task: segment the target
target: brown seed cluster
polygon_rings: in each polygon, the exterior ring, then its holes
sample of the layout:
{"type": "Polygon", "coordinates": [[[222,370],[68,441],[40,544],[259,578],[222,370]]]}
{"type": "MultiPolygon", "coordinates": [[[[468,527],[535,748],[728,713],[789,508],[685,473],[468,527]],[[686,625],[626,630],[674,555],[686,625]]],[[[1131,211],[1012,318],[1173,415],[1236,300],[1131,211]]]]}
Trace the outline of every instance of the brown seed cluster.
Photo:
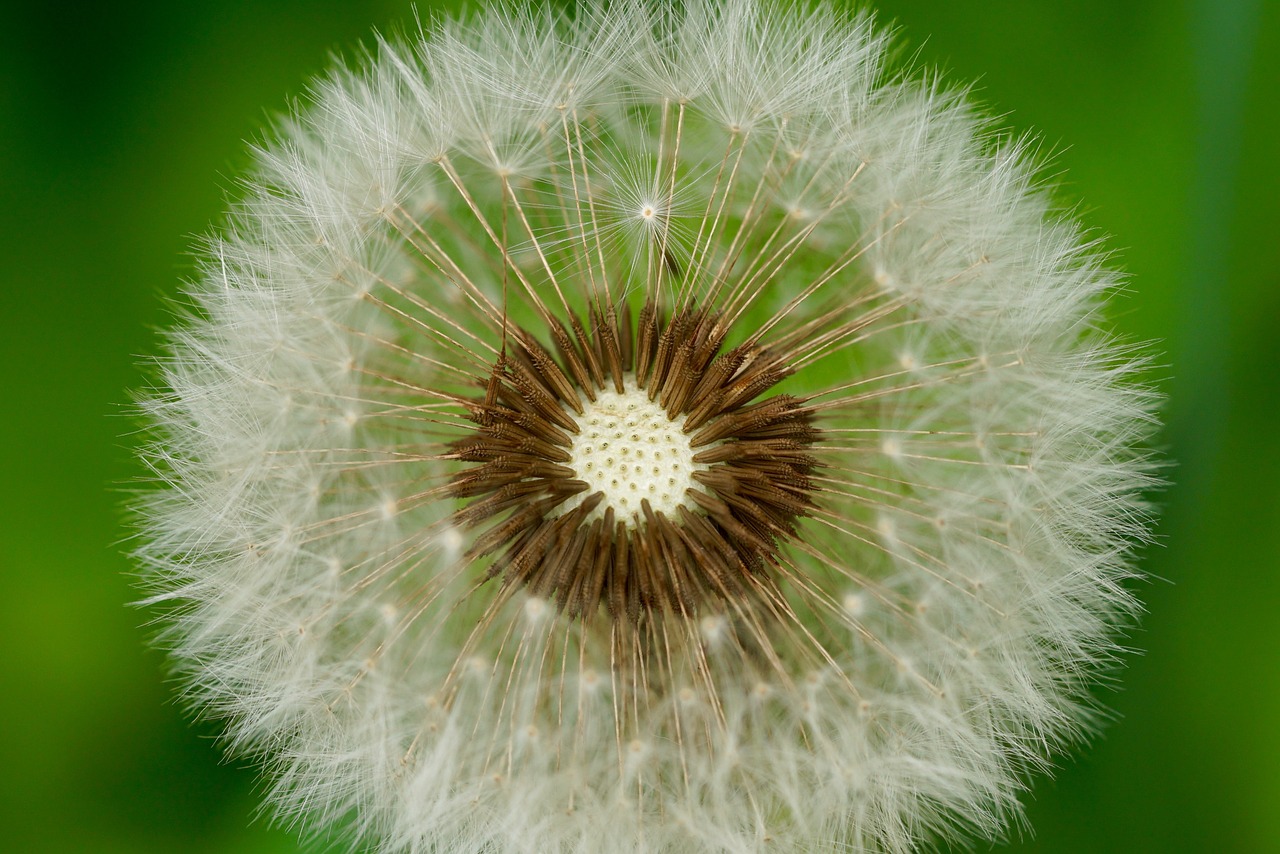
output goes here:
{"type": "Polygon", "coordinates": [[[719,314],[692,305],[666,314],[652,301],[645,304],[634,327],[629,312],[591,310],[588,329],[576,316],[569,324],[547,320],[554,354],[526,330],[515,328],[484,385],[485,397],[466,402],[475,431],[452,445],[452,457],[474,465],[461,470],[449,483],[452,496],[471,500],[454,514],[454,523],[469,529],[487,525],[466,555],[472,560],[493,556],[487,575],[554,601],[571,616],[591,620],[603,604],[611,618],[635,621],[666,610],[693,615],[705,602],[741,600],[769,576],[782,542],[795,534],[795,521],[812,507],[814,457],[808,451],[819,435],[805,400],[784,393],[753,402],[790,373],[788,366],[753,340],[720,352],[728,333],[719,314]],[[571,466],[570,447],[588,403],[611,386],[620,395],[628,384],[641,389],[673,420],[681,418],[698,468],[674,519],[642,500],[641,511],[625,519],[599,490],[583,496],[590,488],[571,466]]]}

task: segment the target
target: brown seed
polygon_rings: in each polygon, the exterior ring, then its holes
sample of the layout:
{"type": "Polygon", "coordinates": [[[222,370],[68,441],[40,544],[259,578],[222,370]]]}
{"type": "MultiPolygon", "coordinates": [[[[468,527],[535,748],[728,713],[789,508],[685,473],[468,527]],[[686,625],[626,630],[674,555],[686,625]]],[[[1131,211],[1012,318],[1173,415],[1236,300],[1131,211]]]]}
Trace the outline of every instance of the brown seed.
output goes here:
{"type": "Polygon", "coordinates": [[[450,494],[465,502],[453,513],[453,522],[463,528],[485,527],[467,553],[468,559],[488,563],[484,576],[524,586],[534,595],[554,599],[562,613],[590,622],[602,609],[612,619],[639,623],[667,610],[691,615],[708,606],[721,611],[725,602],[746,599],[754,585],[747,577],[769,572],[799,518],[815,506],[811,475],[819,464],[808,451],[821,436],[804,401],[788,394],[756,400],[791,371],[754,342],[720,352],[730,332],[717,314],[690,304],[669,314],[650,300],[643,305],[633,328],[629,305],[619,310],[591,307],[587,320],[547,318],[548,350],[530,330],[514,329],[489,375],[476,381],[486,394],[464,405],[476,428],[453,443],[451,456],[465,464],[450,481],[450,494]],[[601,490],[582,497],[590,488],[573,468],[572,436],[580,433],[579,421],[605,391],[621,395],[627,387],[640,388],[689,434],[693,480],[673,514],[657,510],[647,496],[638,495],[641,511],[624,514],[601,490]]]}

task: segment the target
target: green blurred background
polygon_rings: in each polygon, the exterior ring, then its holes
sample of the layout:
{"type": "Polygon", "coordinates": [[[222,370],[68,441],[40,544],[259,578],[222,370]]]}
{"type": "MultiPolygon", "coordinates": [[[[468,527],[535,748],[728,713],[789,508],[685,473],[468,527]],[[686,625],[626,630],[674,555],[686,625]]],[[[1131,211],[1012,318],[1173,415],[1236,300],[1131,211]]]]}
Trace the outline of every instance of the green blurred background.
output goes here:
{"type": "MultiPolygon", "coordinates": [[[[373,31],[412,21],[410,6],[397,2],[160,3],[89,5],[5,4],[0,14],[0,449],[0,762],[0,849],[24,852],[293,852],[309,849],[255,815],[259,785],[251,769],[222,761],[211,726],[190,722],[178,708],[130,586],[121,504],[140,467],[133,462],[129,391],[145,384],[143,363],[168,320],[165,302],[191,270],[191,239],[215,222],[247,161],[244,144],[338,52],[348,55],[373,31]]],[[[1117,718],[1091,748],[1064,762],[1055,779],[1037,780],[1028,810],[1032,828],[998,850],[1061,852],[1280,852],[1280,382],[1280,109],[1280,4],[1258,0],[1001,0],[976,5],[943,0],[881,0],[880,19],[899,23],[907,48],[957,81],[978,80],[978,95],[1014,128],[1039,132],[1062,198],[1107,240],[1132,282],[1111,315],[1122,334],[1156,342],[1163,359],[1152,375],[1169,396],[1162,442],[1176,463],[1159,530],[1162,545],[1146,555],[1145,616],[1121,688],[1104,696],[1117,718]]]]}

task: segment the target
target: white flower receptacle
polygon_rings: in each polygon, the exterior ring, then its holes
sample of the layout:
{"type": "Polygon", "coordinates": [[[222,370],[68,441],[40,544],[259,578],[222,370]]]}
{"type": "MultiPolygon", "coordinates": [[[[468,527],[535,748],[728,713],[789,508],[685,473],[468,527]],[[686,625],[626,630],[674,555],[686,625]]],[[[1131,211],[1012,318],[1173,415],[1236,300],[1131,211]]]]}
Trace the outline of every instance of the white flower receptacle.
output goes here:
{"type": "MultiPolygon", "coordinates": [[[[692,473],[708,467],[693,461],[695,451],[684,428],[684,416],[672,418],[643,390],[628,381],[628,388],[621,394],[610,390],[598,393],[595,400],[584,403],[586,411],[577,418],[578,432],[572,440],[570,466],[579,478],[589,484],[588,494],[598,491],[604,494],[603,506],[613,507],[619,519],[634,524],[642,517],[641,502],[647,500],[654,510],[675,519],[678,507],[697,509],[686,497],[687,491],[695,486],[692,473]]],[[[571,510],[580,501],[572,500],[562,505],[564,511],[571,510]]]]}

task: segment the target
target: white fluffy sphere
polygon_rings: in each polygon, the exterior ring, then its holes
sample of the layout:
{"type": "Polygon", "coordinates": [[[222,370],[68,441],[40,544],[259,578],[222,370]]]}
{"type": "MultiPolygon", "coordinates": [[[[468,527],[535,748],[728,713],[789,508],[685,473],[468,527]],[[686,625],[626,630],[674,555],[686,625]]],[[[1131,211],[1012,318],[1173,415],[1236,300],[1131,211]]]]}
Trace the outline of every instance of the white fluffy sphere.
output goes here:
{"type": "Polygon", "coordinates": [[[574,15],[489,13],[378,48],[359,71],[336,71],[264,147],[229,225],[206,245],[190,318],[174,333],[161,387],[145,404],[156,436],[145,457],[165,484],[144,499],[141,557],[193,704],[224,721],[230,749],[262,759],[278,816],[341,829],[375,850],[433,852],[718,852],[901,851],[960,834],[997,838],[1015,815],[1026,775],[1090,726],[1089,676],[1115,656],[1114,633],[1131,610],[1129,544],[1144,537],[1151,396],[1132,381],[1135,358],[1096,327],[1101,300],[1117,281],[1073,222],[1053,212],[1020,145],[992,135],[959,95],[884,72],[885,37],[867,19],[748,0],[692,1],[670,10],[635,1],[580,7],[574,15]],[[642,402],[643,419],[600,428],[623,399],[642,402]]]}

